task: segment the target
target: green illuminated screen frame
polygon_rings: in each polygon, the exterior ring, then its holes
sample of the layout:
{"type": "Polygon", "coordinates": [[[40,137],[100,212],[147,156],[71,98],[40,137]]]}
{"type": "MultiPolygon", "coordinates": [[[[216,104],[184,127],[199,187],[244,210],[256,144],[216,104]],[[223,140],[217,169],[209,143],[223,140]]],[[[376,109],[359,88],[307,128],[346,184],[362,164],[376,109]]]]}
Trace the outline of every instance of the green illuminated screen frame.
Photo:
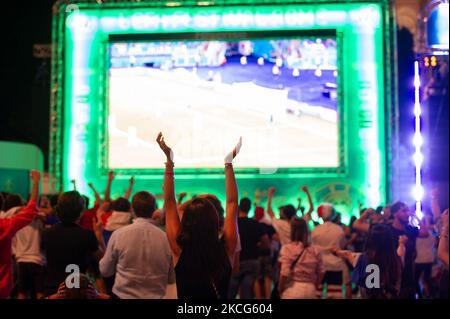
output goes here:
{"type": "MultiPolygon", "coordinates": [[[[330,201],[346,210],[343,215],[343,221],[356,211],[358,201],[371,206],[386,202],[388,191],[387,181],[389,173],[387,162],[390,153],[389,132],[386,128],[391,111],[391,60],[389,54],[390,37],[392,32],[387,1],[377,1],[336,3],[336,1],[323,1],[313,4],[309,0],[299,4],[257,5],[257,1],[249,1],[247,5],[186,7],[155,7],[150,3],[126,3],[96,4],[80,3],[75,11],[65,12],[59,15],[58,77],[55,82],[65,93],[55,103],[62,115],[61,124],[53,134],[60,134],[61,145],[53,145],[55,157],[61,164],[60,171],[57,167],[53,173],[65,186],[69,185],[71,180],[95,182],[100,187],[106,183],[105,170],[101,169],[100,149],[105,149],[107,139],[103,129],[106,119],[101,113],[106,109],[106,88],[107,51],[106,44],[110,35],[254,31],[307,30],[316,31],[334,29],[341,38],[338,52],[340,64],[339,74],[345,81],[339,85],[340,93],[339,97],[340,117],[341,142],[345,145],[344,159],[345,167],[342,171],[297,171],[288,169],[280,173],[265,175],[237,170],[237,174],[241,195],[260,197],[264,201],[264,189],[273,184],[284,192],[278,199],[280,203],[292,200],[297,197],[299,184],[309,184],[315,201],[330,201]]],[[[215,192],[220,198],[224,197],[223,175],[198,173],[199,171],[182,174],[182,170],[177,170],[177,188],[192,193],[215,192]]],[[[135,184],[137,189],[145,188],[153,191],[157,194],[161,192],[162,174],[148,174],[144,172],[139,175],[135,184]]],[[[126,186],[128,176],[124,174],[119,177],[112,189],[119,195],[126,186]]],[[[88,194],[87,184],[81,183],[78,189],[88,194]]]]}

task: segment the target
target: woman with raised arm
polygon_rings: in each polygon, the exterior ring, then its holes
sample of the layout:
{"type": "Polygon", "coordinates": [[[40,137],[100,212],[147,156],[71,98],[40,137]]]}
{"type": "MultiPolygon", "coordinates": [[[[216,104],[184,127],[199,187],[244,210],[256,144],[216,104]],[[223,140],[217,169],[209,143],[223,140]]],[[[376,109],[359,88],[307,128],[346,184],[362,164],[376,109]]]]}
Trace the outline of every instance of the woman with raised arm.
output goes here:
{"type": "Polygon", "coordinates": [[[226,215],[224,225],[224,233],[222,239],[219,238],[219,215],[214,205],[206,198],[199,197],[192,200],[184,207],[184,211],[181,221],[178,212],[174,189],[173,153],[166,144],[161,132],[157,137],[157,141],[167,158],[164,180],[164,209],[166,213],[166,232],[173,255],[177,282],[178,299],[220,299],[227,298],[228,288],[231,275],[232,265],[237,239],[237,233],[238,193],[232,163],[241,146],[241,139],[233,151],[225,159],[226,195],[226,215]]]}
{"type": "Polygon", "coordinates": [[[26,226],[30,224],[37,215],[38,211],[37,206],[37,201],[39,194],[40,172],[32,169],[30,176],[33,182],[32,190],[30,199],[27,205],[23,208],[15,215],[13,217],[0,219],[0,299],[8,299],[13,288],[12,260],[11,256],[12,242],[14,235],[26,226]]]}

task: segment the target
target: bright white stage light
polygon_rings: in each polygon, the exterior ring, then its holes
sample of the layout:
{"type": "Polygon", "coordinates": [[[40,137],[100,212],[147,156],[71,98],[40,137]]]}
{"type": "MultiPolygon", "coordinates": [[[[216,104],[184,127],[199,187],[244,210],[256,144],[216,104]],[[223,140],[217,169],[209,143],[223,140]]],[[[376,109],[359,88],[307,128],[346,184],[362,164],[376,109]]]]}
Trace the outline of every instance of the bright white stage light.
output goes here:
{"type": "Polygon", "coordinates": [[[258,65],[263,66],[264,64],[264,58],[263,57],[259,57],[257,61],[258,65]]]}
{"type": "Polygon", "coordinates": [[[281,68],[283,64],[283,60],[281,58],[277,58],[276,61],[276,66],[280,68],[280,66],[281,68]]]}
{"type": "Polygon", "coordinates": [[[298,77],[300,74],[299,69],[295,68],[292,73],[292,74],[294,77],[298,77]]]}
{"type": "Polygon", "coordinates": [[[272,69],[273,76],[274,75],[278,75],[280,74],[280,70],[278,66],[276,65],[274,65],[272,69]]]}
{"type": "Polygon", "coordinates": [[[413,196],[416,201],[422,201],[424,194],[424,190],[423,186],[419,185],[415,185],[413,189],[413,196]]]}
{"type": "Polygon", "coordinates": [[[421,206],[416,205],[416,210],[415,212],[418,219],[421,220],[423,218],[423,214],[421,206]]]}
{"type": "Polygon", "coordinates": [[[414,66],[414,73],[415,101],[414,105],[415,123],[415,132],[413,141],[415,146],[415,152],[413,158],[415,165],[415,185],[413,191],[413,195],[416,201],[416,207],[415,212],[417,217],[421,219],[423,215],[422,212],[422,206],[421,202],[423,198],[424,193],[424,189],[422,185],[422,166],[424,159],[424,157],[421,151],[421,147],[423,143],[423,140],[421,134],[421,122],[420,87],[420,82],[419,65],[418,61],[415,61],[414,66]]]}
{"type": "Polygon", "coordinates": [[[413,156],[413,159],[416,166],[421,167],[421,166],[423,162],[424,158],[423,154],[419,153],[415,153],[413,156]]]}
{"type": "Polygon", "coordinates": [[[421,147],[423,144],[423,138],[421,134],[420,133],[416,133],[413,138],[413,145],[417,147],[421,147]]]}
{"type": "Polygon", "coordinates": [[[246,56],[242,56],[240,59],[241,66],[242,65],[246,65],[247,63],[247,57],[246,56]]]}
{"type": "Polygon", "coordinates": [[[315,71],[315,73],[314,73],[316,77],[321,77],[322,75],[322,71],[319,66],[315,71]]]}

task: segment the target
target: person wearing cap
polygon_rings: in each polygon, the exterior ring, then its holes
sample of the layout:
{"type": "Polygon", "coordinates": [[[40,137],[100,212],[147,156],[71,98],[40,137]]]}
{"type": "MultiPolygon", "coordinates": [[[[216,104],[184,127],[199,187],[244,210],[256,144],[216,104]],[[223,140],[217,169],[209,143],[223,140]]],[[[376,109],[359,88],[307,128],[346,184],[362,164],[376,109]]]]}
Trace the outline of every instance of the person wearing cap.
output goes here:
{"type": "Polygon", "coordinates": [[[312,245],[321,250],[322,254],[323,265],[325,273],[322,283],[322,288],[324,284],[327,287],[325,297],[331,299],[342,299],[342,289],[344,282],[348,280],[344,276],[346,273],[347,267],[344,260],[333,253],[331,248],[343,249],[345,246],[345,231],[339,226],[332,222],[335,217],[336,213],[332,205],[328,203],[324,203],[318,206],[318,216],[322,219],[324,223],[314,228],[311,234],[312,240],[312,245]]]}

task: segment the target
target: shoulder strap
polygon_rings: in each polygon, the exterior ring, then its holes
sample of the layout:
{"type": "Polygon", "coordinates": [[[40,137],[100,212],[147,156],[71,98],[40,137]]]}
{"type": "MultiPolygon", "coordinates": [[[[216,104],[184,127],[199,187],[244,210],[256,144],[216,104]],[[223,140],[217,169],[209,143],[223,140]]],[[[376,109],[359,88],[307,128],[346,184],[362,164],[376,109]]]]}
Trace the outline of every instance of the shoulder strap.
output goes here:
{"type": "Polygon", "coordinates": [[[291,271],[292,270],[300,259],[302,255],[303,255],[307,248],[308,247],[304,247],[302,251],[298,256],[292,263],[290,267],[291,271]]]}

